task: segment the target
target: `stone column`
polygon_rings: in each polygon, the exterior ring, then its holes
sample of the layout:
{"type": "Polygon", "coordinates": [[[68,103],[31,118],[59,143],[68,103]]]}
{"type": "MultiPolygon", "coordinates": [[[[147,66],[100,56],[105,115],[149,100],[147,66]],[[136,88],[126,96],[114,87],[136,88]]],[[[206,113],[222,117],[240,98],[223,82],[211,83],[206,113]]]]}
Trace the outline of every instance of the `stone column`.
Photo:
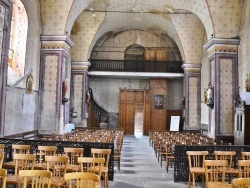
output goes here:
{"type": "Polygon", "coordinates": [[[209,56],[208,55],[209,63],[209,81],[214,88],[214,106],[210,107],[209,114],[208,136],[215,138],[220,139],[233,141],[233,132],[234,102],[236,100],[238,89],[238,46],[241,40],[237,39],[229,39],[213,38],[204,45],[204,49],[208,50],[209,56]]]}
{"type": "Polygon", "coordinates": [[[73,46],[73,42],[66,36],[41,36],[42,47],[41,50],[41,63],[40,86],[40,123],[38,127],[39,134],[48,134],[55,133],[60,134],[64,133],[65,127],[65,123],[67,123],[69,114],[69,100],[70,68],[69,70],[70,62],[70,58],[69,51],[73,46]]]}
{"type": "Polygon", "coordinates": [[[185,116],[185,120],[183,129],[186,130],[199,130],[200,128],[200,92],[200,83],[201,77],[200,79],[201,65],[199,64],[183,64],[182,67],[184,70],[184,86],[185,106],[185,113],[184,111],[185,116]]]}
{"type": "Polygon", "coordinates": [[[75,124],[75,126],[80,127],[87,127],[87,122],[86,118],[88,118],[88,113],[87,108],[88,106],[86,100],[86,93],[88,89],[88,79],[87,75],[90,64],[89,62],[71,62],[71,89],[71,107],[74,112],[78,114],[76,117],[71,116],[71,122],[75,124]]]}

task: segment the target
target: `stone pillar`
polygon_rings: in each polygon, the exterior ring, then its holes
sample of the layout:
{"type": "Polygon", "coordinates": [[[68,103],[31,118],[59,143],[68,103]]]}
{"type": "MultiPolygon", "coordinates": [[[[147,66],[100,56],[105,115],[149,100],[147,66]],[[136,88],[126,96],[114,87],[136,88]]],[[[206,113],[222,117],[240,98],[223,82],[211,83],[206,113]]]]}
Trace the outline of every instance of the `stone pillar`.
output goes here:
{"type": "Polygon", "coordinates": [[[87,123],[86,118],[88,118],[88,113],[87,109],[88,106],[86,100],[86,95],[88,88],[88,79],[87,75],[90,64],[89,62],[71,62],[71,89],[71,104],[72,110],[78,115],[75,117],[71,116],[71,122],[75,124],[75,126],[80,127],[87,127],[87,123]]]}
{"type": "Polygon", "coordinates": [[[184,111],[185,116],[185,120],[183,129],[186,130],[199,130],[200,128],[200,84],[201,77],[200,79],[201,65],[199,64],[183,64],[182,67],[184,70],[184,86],[185,106],[185,113],[184,111]]]}
{"type": "Polygon", "coordinates": [[[233,142],[233,132],[234,102],[236,100],[238,89],[238,46],[241,40],[237,39],[229,39],[213,38],[204,45],[204,49],[208,50],[209,68],[209,81],[214,88],[214,106],[210,107],[209,114],[208,136],[215,138],[218,140],[222,139],[225,140],[229,140],[233,142]]]}
{"type": "Polygon", "coordinates": [[[64,133],[65,127],[69,114],[69,102],[68,100],[70,95],[69,91],[70,77],[70,68],[69,70],[70,62],[70,58],[69,51],[73,46],[73,42],[66,36],[41,36],[41,41],[42,45],[41,52],[41,57],[40,92],[40,123],[38,127],[39,134],[47,134],[56,133],[60,134],[64,133]]]}

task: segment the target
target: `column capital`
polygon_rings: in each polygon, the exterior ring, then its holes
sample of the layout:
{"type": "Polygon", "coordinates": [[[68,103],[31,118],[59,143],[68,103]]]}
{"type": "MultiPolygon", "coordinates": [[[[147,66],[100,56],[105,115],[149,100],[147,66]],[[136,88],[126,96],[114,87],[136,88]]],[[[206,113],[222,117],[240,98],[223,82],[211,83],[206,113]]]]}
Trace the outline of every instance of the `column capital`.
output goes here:
{"type": "Polygon", "coordinates": [[[44,50],[64,50],[69,54],[70,49],[72,48],[74,44],[71,40],[67,35],[57,36],[46,36],[44,35],[40,37],[40,38],[42,45],[41,49],[44,50]]]}
{"type": "Polygon", "coordinates": [[[191,64],[185,63],[187,64],[183,64],[182,67],[184,69],[185,73],[200,73],[201,71],[201,64],[191,64]]]}
{"type": "Polygon", "coordinates": [[[209,54],[208,55],[209,57],[217,53],[235,54],[239,53],[238,52],[238,47],[240,43],[240,39],[239,38],[235,39],[225,38],[211,38],[203,47],[204,49],[208,51],[209,54]]]}
{"type": "Polygon", "coordinates": [[[87,71],[89,66],[90,66],[90,62],[86,61],[87,62],[81,61],[72,61],[71,64],[71,68],[72,72],[84,72],[82,71],[86,72],[87,71]]]}

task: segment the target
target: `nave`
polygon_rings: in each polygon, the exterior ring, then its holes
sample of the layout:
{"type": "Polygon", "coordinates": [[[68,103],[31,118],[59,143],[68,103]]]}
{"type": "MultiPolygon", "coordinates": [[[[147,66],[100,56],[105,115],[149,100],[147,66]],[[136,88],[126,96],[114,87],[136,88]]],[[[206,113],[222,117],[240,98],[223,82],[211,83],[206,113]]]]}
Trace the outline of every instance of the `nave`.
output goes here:
{"type": "MultiPolygon", "coordinates": [[[[114,167],[115,172],[114,177],[114,181],[109,181],[109,188],[156,188],[187,188],[187,182],[180,182],[176,183],[172,180],[174,179],[173,174],[174,170],[173,166],[169,168],[169,172],[167,173],[165,168],[166,166],[164,161],[162,169],[158,162],[153,149],[149,144],[148,136],[138,135],[133,136],[124,135],[122,150],[121,164],[120,169],[120,174],[115,165],[114,167]]],[[[196,187],[202,187],[197,185],[196,185],[196,187]]]]}

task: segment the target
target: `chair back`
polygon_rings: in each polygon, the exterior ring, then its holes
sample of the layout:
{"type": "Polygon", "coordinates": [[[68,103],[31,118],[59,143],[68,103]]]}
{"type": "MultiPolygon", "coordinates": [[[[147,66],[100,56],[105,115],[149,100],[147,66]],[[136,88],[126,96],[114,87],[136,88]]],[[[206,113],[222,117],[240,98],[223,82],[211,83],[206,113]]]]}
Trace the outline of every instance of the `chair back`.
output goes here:
{"type": "Polygon", "coordinates": [[[210,187],[208,185],[209,182],[217,182],[219,181],[219,177],[221,178],[221,182],[225,182],[225,171],[228,164],[228,161],[226,160],[206,160],[204,161],[205,171],[206,187],[210,187]]]}
{"type": "Polygon", "coordinates": [[[5,145],[6,144],[0,144],[0,153],[4,153],[5,145]]]}
{"type": "Polygon", "coordinates": [[[228,160],[228,167],[229,167],[231,168],[233,164],[233,160],[236,155],[236,152],[234,151],[214,151],[216,161],[217,160],[228,160]]]}
{"type": "Polygon", "coordinates": [[[103,158],[84,157],[79,157],[78,159],[78,163],[79,163],[81,168],[81,172],[95,173],[96,174],[100,177],[101,175],[101,169],[105,162],[105,159],[103,158]]]}
{"type": "Polygon", "coordinates": [[[17,154],[15,153],[22,154],[29,154],[30,152],[30,145],[24,145],[12,144],[12,146],[13,154],[17,154]]]}
{"type": "Polygon", "coordinates": [[[236,178],[232,180],[232,187],[235,188],[249,188],[250,186],[250,179],[248,178],[236,178]]]}
{"type": "Polygon", "coordinates": [[[105,158],[105,162],[104,166],[107,167],[109,166],[109,162],[111,151],[111,149],[103,149],[95,148],[91,148],[91,153],[93,158],[105,158]]]}
{"type": "Polygon", "coordinates": [[[68,162],[68,157],[66,156],[45,156],[46,165],[47,167],[47,171],[52,171],[52,176],[55,177],[64,177],[62,176],[66,173],[68,162]]]}
{"type": "Polygon", "coordinates": [[[0,168],[0,174],[1,184],[0,184],[2,188],[6,188],[6,182],[7,174],[7,170],[2,168],[0,168]]]}
{"type": "Polygon", "coordinates": [[[66,180],[69,188],[96,188],[96,185],[99,184],[100,184],[100,180],[99,176],[93,173],[81,172],[76,172],[72,173],[68,173],[64,175],[64,180],[66,180]]]}
{"type": "Polygon", "coordinates": [[[250,152],[241,152],[242,160],[250,160],[250,152]]]}
{"type": "Polygon", "coordinates": [[[250,178],[250,160],[238,160],[238,165],[239,173],[238,177],[241,178],[250,178]]]}
{"type": "Polygon", "coordinates": [[[2,153],[0,153],[0,167],[1,169],[3,164],[4,158],[4,152],[2,153]]]}
{"type": "Polygon", "coordinates": [[[208,151],[188,151],[186,152],[188,156],[189,167],[190,169],[196,167],[204,167],[204,162],[205,158],[208,154],[208,151]]]}
{"type": "Polygon", "coordinates": [[[34,168],[35,158],[36,156],[32,154],[14,154],[13,159],[14,157],[15,167],[15,174],[18,174],[20,170],[33,170],[34,168]]]}
{"type": "Polygon", "coordinates": [[[73,164],[74,165],[78,164],[78,157],[83,157],[84,153],[83,154],[84,150],[83,148],[64,148],[64,153],[67,154],[65,155],[69,157],[69,164],[73,164]]]}
{"type": "Polygon", "coordinates": [[[47,171],[43,170],[22,170],[20,171],[19,172],[19,176],[23,178],[22,184],[22,188],[26,188],[27,186],[28,185],[32,185],[29,187],[34,188],[46,188],[44,187],[50,188],[51,184],[52,172],[47,171]]]}
{"type": "Polygon", "coordinates": [[[45,156],[52,156],[56,155],[57,147],[55,146],[38,146],[38,153],[39,159],[39,163],[41,163],[45,162],[45,156]]]}

